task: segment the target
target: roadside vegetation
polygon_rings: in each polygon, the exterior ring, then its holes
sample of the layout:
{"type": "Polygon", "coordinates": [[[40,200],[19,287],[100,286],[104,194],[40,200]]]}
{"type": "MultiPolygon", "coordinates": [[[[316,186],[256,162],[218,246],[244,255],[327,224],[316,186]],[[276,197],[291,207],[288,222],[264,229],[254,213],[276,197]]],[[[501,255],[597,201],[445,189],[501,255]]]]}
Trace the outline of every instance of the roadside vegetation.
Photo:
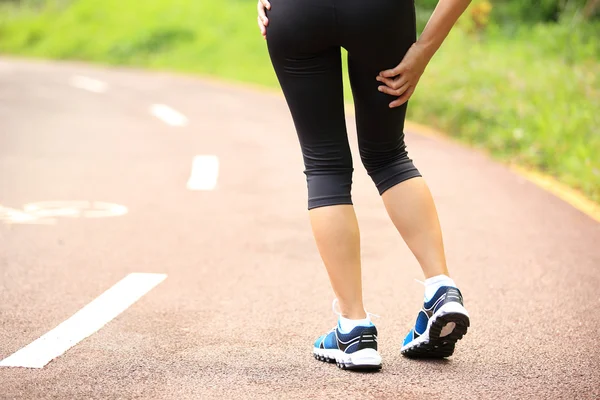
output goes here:
{"type": "MultiPolygon", "coordinates": [[[[543,172],[580,191],[600,204],[600,21],[598,0],[474,0],[428,68],[409,106],[409,119],[435,127],[468,144],[485,149],[500,160],[543,172]]],[[[125,65],[217,76],[223,79],[256,83],[277,89],[278,85],[270,64],[264,42],[256,27],[255,0],[230,0],[224,3],[188,0],[148,0],[132,2],[117,0],[0,0],[0,53],[57,59],[82,60],[106,64],[125,65]]],[[[417,0],[419,25],[422,30],[437,0],[417,0]]],[[[351,102],[351,92],[346,81],[346,97],[351,102]]]]}

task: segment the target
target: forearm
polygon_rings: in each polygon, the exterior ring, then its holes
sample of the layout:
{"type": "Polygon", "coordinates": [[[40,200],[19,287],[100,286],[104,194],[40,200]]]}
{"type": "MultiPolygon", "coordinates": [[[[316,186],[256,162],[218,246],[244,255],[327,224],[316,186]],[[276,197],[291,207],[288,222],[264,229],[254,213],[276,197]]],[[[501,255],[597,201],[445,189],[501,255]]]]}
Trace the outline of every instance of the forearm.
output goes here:
{"type": "Polygon", "coordinates": [[[471,0],[439,0],[438,4],[435,9],[417,42],[423,49],[428,57],[432,58],[439,48],[449,33],[456,22],[470,4],[471,0]]]}

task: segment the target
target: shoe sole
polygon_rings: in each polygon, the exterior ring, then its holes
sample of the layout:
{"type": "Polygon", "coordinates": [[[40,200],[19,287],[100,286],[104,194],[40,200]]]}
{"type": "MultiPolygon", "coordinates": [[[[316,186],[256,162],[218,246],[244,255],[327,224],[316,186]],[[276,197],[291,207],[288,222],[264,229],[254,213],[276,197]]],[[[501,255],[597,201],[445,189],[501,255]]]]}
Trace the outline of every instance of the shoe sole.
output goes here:
{"type": "Polygon", "coordinates": [[[466,334],[470,325],[470,319],[466,310],[458,303],[450,303],[441,308],[432,318],[429,328],[423,335],[402,347],[401,352],[404,356],[411,358],[432,358],[436,359],[450,357],[454,352],[456,343],[466,334]]]}
{"type": "Polygon", "coordinates": [[[373,349],[363,349],[350,354],[347,354],[340,350],[334,349],[327,349],[313,348],[313,352],[315,359],[329,363],[335,363],[340,369],[356,371],[376,371],[382,369],[381,358],[378,352],[373,349]]]}

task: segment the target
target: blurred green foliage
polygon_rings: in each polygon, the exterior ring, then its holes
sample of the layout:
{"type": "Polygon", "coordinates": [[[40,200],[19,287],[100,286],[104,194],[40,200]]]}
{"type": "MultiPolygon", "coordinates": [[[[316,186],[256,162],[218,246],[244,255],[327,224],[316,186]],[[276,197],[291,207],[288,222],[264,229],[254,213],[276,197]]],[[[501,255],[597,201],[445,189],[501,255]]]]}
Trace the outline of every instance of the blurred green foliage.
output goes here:
{"type": "MultiPolygon", "coordinates": [[[[598,2],[594,0],[487,0],[492,6],[492,12],[491,19],[502,24],[513,24],[539,22],[557,22],[564,18],[568,18],[577,13],[586,14],[585,19],[592,20],[600,18],[600,14],[598,10],[598,2]]],[[[427,12],[434,9],[439,0],[415,0],[415,3],[418,8],[427,12]]],[[[478,3],[478,0],[474,0],[473,3],[478,3]]]]}
{"type": "MultiPolygon", "coordinates": [[[[409,106],[409,118],[435,126],[468,143],[489,150],[491,154],[505,161],[535,168],[581,190],[595,201],[600,202],[600,20],[597,10],[590,14],[589,7],[595,0],[474,0],[427,69],[409,106]]],[[[229,0],[227,6],[207,1],[185,0],[146,0],[142,2],[124,2],[120,0],[0,0],[0,52],[47,58],[87,60],[102,63],[131,65],[218,76],[226,79],[252,82],[278,88],[265,46],[256,24],[256,4],[254,0],[229,0]]],[[[420,32],[437,2],[433,0],[416,0],[420,32]]],[[[346,78],[345,94],[349,101],[353,98],[346,78]]]]}

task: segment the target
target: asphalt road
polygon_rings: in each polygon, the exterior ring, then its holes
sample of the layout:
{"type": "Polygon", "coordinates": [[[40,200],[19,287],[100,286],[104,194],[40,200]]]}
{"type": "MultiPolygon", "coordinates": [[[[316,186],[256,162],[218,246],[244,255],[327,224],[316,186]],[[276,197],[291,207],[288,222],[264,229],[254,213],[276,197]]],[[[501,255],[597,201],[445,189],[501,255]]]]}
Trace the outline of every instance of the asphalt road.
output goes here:
{"type": "MultiPolygon", "coordinates": [[[[336,323],[330,307],[333,296],[313,241],[305,209],[306,199],[302,162],[290,115],[281,95],[182,76],[68,63],[60,64],[0,58],[0,361],[7,358],[67,320],[130,273],[165,274],[166,278],[95,332],[41,368],[0,367],[0,398],[5,399],[326,399],[514,399],[600,399],[600,224],[481,154],[449,142],[409,131],[408,150],[432,188],[440,214],[451,273],[463,291],[472,327],[447,361],[415,361],[400,356],[401,342],[421,305],[423,288],[413,280],[422,278],[417,264],[387,218],[378,194],[357,158],[353,192],[362,235],[366,308],[382,317],[376,320],[384,369],[376,374],[356,374],[313,360],[311,349],[314,339],[336,323]],[[192,174],[195,156],[217,156],[219,173],[201,166],[192,174]],[[73,202],[111,202],[103,218],[73,202]],[[204,190],[187,188],[194,173],[204,190]]],[[[354,122],[347,117],[356,156],[354,122]]]]}

